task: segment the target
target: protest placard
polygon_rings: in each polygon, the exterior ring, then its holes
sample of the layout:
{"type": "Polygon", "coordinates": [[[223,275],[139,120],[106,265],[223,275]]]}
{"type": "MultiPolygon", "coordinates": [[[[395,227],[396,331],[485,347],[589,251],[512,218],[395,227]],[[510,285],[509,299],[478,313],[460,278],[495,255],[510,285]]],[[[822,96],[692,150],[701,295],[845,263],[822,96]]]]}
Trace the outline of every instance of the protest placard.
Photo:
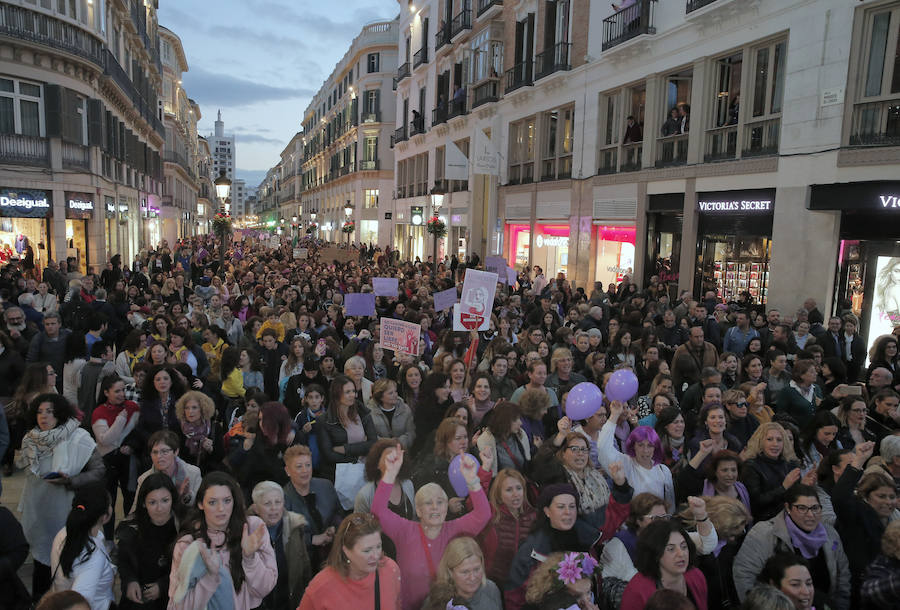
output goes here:
{"type": "Polygon", "coordinates": [[[489,316],[492,309],[498,278],[497,273],[466,269],[460,301],[460,314],[462,326],[468,329],[480,328],[489,316]]]}
{"type": "Polygon", "coordinates": [[[376,277],[371,279],[374,290],[374,294],[378,296],[397,297],[399,292],[399,285],[398,278],[386,277],[376,277]]]}
{"type": "Polygon", "coordinates": [[[386,317],[381,319],[380,324],[380,343],[383,349],[388,349],[409,354],[418,355],[421,327],[415,323],[386,317]]]}
{"type": "Polygon", "coordinates": [[[307,259],[308,255],[308,248],[293,248],[293,256],[294,260],[303,260],[307,259]]]}
{"type": "Polygon", "coordinates": [[[455,287],[440,292],[434,293],[434,305],[435,311],[442,311],[453,306],[457,301],[457,290],[455,287]]]}
{"type": "Polygon", "coordinates": [[[349,293],[344,296],[346,311],[346,315],[351,316],[375,316],[375,293],[349,293]]]}
{"type": "Polygon", "coordinates": [[[514,287],[517,281],[517,274],[516,270],[512,267],[507,267],[507,283],[510,287],[514,287]]]}
{"type": "Polygon", "coordinates": [[[319,260],[326,264],[330,264],[335,260],[339,263],[345,263],[359,259],[358,253],[354,251],[342,249],[334,247],[326,247],[319,250],[319,260]]]}
{"type": "Polygon", "coordinates": [[[460,303],[455,303],[453,306],[453,330],[463,332],[472,330],[485,331],[489,330],[490,326],[490,316],[484,316],[480,318],[480,324],[476,329],[470,317],[467,321],[468,326],[464,325],[461,310],[460,303]]]}

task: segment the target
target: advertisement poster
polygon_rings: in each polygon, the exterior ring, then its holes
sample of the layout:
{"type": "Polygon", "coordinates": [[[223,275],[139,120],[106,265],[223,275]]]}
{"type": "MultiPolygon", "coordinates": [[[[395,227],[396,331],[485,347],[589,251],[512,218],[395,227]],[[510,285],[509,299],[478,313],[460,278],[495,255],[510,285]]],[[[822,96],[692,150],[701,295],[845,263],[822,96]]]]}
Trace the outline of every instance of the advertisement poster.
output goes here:
{"type": "Polygon", "coordinates": [[[421,328],[418,324],[401,320],[390,318],[382,318],[380,322],[380,343],[383,349],[410,354],[418,354],[421,328]]]}
{"type": "Polygon", "coordinates": [[[890,334],[895,326],[900,324],[900,257],[893,257],[879,256],[877,260],[876,269],[875,291],[869,318],[869,328],[867,340],[867,354],[879,336],[890,334]]]}

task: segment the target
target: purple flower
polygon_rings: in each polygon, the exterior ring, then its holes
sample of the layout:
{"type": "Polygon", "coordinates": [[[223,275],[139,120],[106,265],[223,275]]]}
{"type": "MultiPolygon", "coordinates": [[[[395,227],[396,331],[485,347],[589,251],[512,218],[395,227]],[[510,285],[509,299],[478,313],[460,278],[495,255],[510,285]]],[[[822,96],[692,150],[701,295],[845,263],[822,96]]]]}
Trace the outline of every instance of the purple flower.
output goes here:
{"type": "Polygon", "coordinates": [[[581,564],[581,568],[584,575],[588,576],[592,574],[598,565],[598,563],[592,556],[587,553],[585,553],[581,564]]]}
{"type": "Polygon", "coordinates": [[[446,608],[446,610],[468,610],[467,606],[461,605],[455,605],[453,601],[453,599],[452,599],[447,603],[446,608]]]}
{"type": "Polygon", "coordinates": [[[564,556],[564,559],[560,562],[556,571],[561,581],[565,584],[572,585],[582,578],[582,571],[578,563],[578,553],[569,553],[564,556]]]}

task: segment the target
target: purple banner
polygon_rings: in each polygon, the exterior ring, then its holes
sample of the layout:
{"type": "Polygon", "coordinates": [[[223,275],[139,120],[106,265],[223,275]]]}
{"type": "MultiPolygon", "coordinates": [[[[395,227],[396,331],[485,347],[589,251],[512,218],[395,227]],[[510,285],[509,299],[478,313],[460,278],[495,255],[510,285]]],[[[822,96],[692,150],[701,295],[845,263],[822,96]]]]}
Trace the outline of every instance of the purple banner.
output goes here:
{"type": "Polygon", "coordinates": [[[374,294],[377,296],[397,297],[399,292],[399,287],[398,278],[384,277],[376,277],[371,279],[374,290],[374,294]]]}
{"type": "Polygon", "coordinates": [[[434,293],[434,299],[435,311],[442,311],[453,306],[457,301],[457,288],[451,288],[444,291],[434,293]]]}
{"type": "Polygon", "coordinates": [[[347,316],[375,316],[375,293],[349,293],[344,296],[346,312],[347,316]]]}

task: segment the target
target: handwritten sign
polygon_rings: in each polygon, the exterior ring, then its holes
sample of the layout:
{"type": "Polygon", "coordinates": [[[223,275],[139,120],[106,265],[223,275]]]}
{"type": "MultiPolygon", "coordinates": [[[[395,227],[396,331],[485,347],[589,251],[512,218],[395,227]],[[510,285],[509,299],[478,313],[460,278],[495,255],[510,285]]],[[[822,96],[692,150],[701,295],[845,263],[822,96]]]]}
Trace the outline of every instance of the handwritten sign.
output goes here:
{"type": "Polygon", "coordinates": [[[388,349],[403,353],[411,354],[415,355],[419,353],[419,345],[421,328],[418,324],[401,320],[390,318],[382,318],[380,322],[380,343],[383,349],[388,349]]]}

